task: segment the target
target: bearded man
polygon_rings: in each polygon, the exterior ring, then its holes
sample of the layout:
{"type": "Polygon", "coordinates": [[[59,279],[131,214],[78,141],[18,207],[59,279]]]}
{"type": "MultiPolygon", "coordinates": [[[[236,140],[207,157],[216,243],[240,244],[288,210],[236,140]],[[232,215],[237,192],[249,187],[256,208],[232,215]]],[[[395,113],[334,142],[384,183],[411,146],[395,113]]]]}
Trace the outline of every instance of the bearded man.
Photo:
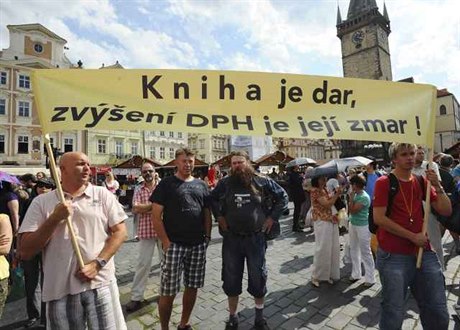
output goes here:
{"type": "Polygon", "coordinates": [[[267,323],[263,316],[264,298],[266,292],[267,270],[265,260],[265,255],[267,246],[265,234],[270,232],[275,221],[279,219],[288,204],[288,196],[284,189],[273,180],[269,178],[256,175],[247,154],[241,151],[231,152],[231,168],[230,175],[219,182],[211,194],[213,213],[219,224],[219,229],[223,237],[222,254],[223,269],[222,274],[224,292],[228,297],[229,311],[230,315],[225,329],[238,329],[237,309],[239,296],[242,292],[242,281],[244,270],[244,264],[246,259],[248,273],[248,292],[255,298],[255,329],[268,329],[267,323]]]}

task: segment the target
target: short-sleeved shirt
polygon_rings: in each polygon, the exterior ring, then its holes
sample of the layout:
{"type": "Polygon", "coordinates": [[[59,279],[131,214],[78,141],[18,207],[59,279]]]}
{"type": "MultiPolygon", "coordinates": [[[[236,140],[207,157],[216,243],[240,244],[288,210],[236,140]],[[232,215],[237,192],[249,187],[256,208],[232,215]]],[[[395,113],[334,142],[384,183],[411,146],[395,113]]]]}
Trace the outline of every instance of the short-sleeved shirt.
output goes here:
{"type": "Polygon", "coordinates": [[[375,184],[379,176],[376,172],[369,174],[368,172],[366,179],[366,183],[365,190],[370,198],[372,198],[374,193],[375,184]]]}
{"type": "Polygon", "coordinates": [[[204,242],[205,229],[204,226],[204,209],[209,207],[209,190],[204,181],[196,179],[189,181],[183,181],[175,176],[171,176],[163,179],[154,191],[150,199],[151,202],[156,203],[163,206],[163,223],[169,240],[175,243],[186,245],[197,245],[204,242]]]}
{"type": "Polygon", "coordinates": [[[7,214],[10,218],[11,220],[11,216],[10,211],[8,205],[9,202],[14,200],[18,200],[18,196],[15,193],[6,191],[2,191],[1,193],[0,191],[0,214],[2,213],[7,214]]]}
{"type": "MultiPolygon", "coordinates": [[[[140,213],[139,216],[138,231],[137,231],[139,239],[146,239],[157,238],[157,235],[153,228],[151,211],[146,213],[140,213]]],[[[138,187],[137,187],[134,193],[133,200],[133,204],[137,203],[140,204],[146,204],[150,202],[149,200],[156,186],[150,189],[143,183],[138,187]]]]}
{"type": "Polygon", "coordinates": [[[366,226],[368,225],[368,221],[370,202],[370,198],[366,191],[363,190],[361,193],[358,193],[354,195],[353,203],[363,205],[363,207],[357,212],[353,214],[351,214],[349,219],[351,223],[355,226],[366,226]]]}
{"type": "Polygon", "coordinates": [[[312,219],[315,221],[319,220],[326,221],[333,221],[332,208],[331,206],[324,206],[320,204],[319,199],[323,197],[327,199],[330,198],[326,190],[318,188],[313,188],[310,194],[311,194],[312,215],[312,219]]]}
{"type": "MultiPolygon", "coordinates": [[[[81,282],[75,275],[79,268],[76,256],[73,250],[70,236],[66,221],[62,221],[56,228],[53,235],[43,251],[44,279],[42,298],[45,302],[59,299],[67,295],[72,295],[96,288],[108,285],[111,281],[115,281],[115,267],[113,258],[110,259],[105,267],[101,269],[95,279],[90,282],[81,282]]],[[[109,228],[122,222],[128,217],[114,195],[104,188],[89,184],[84,192],[79,196],[72,199],[73,212],[72,221],[73,226],[81,252],[84,263],[95,259],[100,253],[110,235],[109,228]]],[[[59,201],[56,190],[37,197],[33,200],[27,212],[18,233],[34,232],[46,221],[59,201]]]]}
{"type": "MultiPolygon", "coordinates": [[[[411,181],[403,181],[399,180],[400,185],[398,191],[393,200],[392,207],[389,218],[397,223],[404,228],[414,233],[418,233],[422,231],[424,213],[422,205],[425,195],[417,178],[413,175],[411,181]],[[410,203],[411,198],[412,199],[412,217],[409,216],[407,207],[411,208],[410,203]],[[405,204],[404,197],[407,199],[405,204]],[[411,197],[412,192],[414,194],[412,198],[411,197]],[[412,218],[413,222],[409,221],[412,218]]],[[[417,253],[417,247],[409,240],[393,234],[380,227],[378,228],[377,235],[379,246],[386,252],[402,254],[413,254],[417,253]]],[[[390,181],[388,176],[382,176],[377,180],[374,193],[373,207],[386,207],[388,203],[388,197],[390,181]]],[[[431,190],[431,200],[436,202],[437,196],[433,187],[431,190]]]]}

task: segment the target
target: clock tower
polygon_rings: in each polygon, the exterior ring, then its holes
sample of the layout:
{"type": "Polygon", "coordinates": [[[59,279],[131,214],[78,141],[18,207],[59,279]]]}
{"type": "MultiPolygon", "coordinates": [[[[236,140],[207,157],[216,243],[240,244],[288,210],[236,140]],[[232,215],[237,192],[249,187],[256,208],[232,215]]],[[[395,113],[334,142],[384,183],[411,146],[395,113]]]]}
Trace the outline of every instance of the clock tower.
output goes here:
{"type": "Polygon", "coordinates": [[[362,78],[380,80],[392,80],[391,62],[388,39],[390,32],[390,22],[385,4],[384,5],[383,16],[379,11],[375,0],[351,0],[346,19],[342,20],[339,7],[337,14],[337,36],[341,39],[343,71],[344,77],[362,78]]]}

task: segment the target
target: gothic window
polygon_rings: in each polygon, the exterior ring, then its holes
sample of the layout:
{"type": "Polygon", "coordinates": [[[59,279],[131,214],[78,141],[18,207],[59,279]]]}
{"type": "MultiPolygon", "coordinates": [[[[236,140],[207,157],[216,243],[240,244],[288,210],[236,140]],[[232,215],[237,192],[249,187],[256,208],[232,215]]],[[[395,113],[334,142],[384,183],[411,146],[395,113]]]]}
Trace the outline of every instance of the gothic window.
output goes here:
{"type": "Polygon", "coordinates": [[[440,108],[440,115],[446,115],[447,113],[446,107],[445,105],[441,105],[440,108]]]}

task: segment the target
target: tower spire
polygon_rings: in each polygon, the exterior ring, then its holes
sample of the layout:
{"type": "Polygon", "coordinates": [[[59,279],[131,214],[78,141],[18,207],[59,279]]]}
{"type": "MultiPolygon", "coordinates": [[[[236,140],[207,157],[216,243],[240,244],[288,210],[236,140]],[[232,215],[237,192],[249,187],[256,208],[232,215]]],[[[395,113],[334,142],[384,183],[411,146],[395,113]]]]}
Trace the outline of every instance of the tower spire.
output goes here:
{"type": "Polygon", "coordinates": [[[361,13],[365,12],[378,8],[378,7],[375,0],[351,0],[350,3],[348,10],[347,19],[351,19],[352,18],[360,15],[361,13]]]}
{"type": "Polygon", "coordinates": [[[388,12],[387,11],[386,4],[384,1],[384,5],[383,14],[384,18],[388,21],[390,21],[389,18],[388,12]]]}
{"type": "Polygon", "coordinates": [[[340,11],[340,8],[338,4],[337,9],[337,22],[336,24],[338,25],[342,23],[342,19],[340,11]]]}

